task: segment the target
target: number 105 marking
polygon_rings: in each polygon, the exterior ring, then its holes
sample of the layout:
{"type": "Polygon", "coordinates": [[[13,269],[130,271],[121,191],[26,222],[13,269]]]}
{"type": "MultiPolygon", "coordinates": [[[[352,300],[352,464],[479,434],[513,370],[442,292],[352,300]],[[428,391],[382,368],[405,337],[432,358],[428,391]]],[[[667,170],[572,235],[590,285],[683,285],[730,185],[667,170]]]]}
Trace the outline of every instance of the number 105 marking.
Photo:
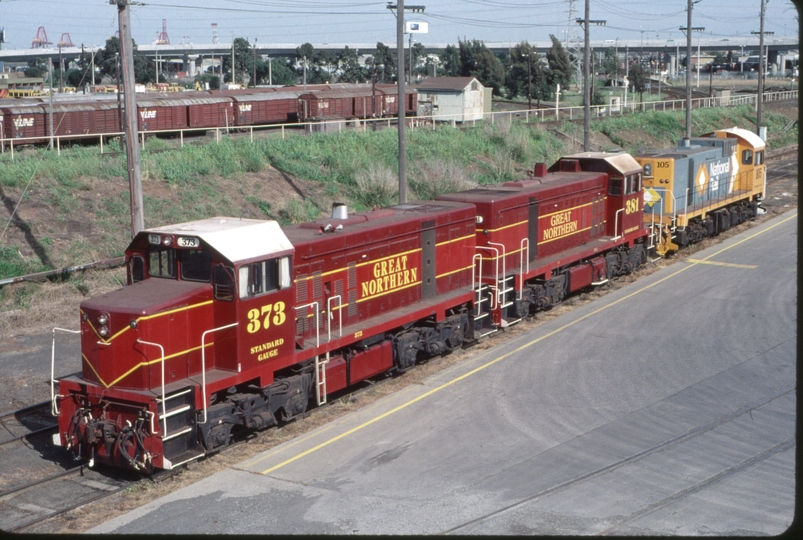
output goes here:
{"type": "Polygon", "coordinates": [[[285,303],[281,301],[271,304],[264,305],[258,309],[256,308],[249,310],[248,315],[249,323],[247,329],[248,333],[255,333],[263,328],[267,330],[270,326],[271,322],[276,326],[282,325],[286,320],[285,303]]]}

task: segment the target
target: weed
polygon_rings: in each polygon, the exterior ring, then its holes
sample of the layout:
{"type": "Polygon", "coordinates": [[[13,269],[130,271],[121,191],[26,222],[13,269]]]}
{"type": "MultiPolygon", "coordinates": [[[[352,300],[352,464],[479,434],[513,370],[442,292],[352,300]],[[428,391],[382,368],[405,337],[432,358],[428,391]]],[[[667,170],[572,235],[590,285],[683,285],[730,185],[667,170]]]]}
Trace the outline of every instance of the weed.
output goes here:
{"type": "Polygon", "coordinates": [[[386,206],[392,204],[392,199],[396,197],[398,193],[398,176],[389,168],[381,164],[371,163],[368,167],[357,172],[355,176],[355,187],[352,193],[353,198],[364,207],[369,208],[377,206],[386,206]]]}

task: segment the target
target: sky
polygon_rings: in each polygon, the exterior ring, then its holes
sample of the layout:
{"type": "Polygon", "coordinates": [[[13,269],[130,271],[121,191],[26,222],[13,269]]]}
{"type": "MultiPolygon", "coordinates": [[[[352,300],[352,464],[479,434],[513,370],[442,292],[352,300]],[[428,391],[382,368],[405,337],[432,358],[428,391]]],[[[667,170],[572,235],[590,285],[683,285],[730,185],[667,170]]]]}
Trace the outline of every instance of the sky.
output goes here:
{"type": "MultiPolygon", "coordinates": [[[[230,43],[233,37],[244,37],[251,43],[327,43],[395,44],[395,19],[386,1],[334,0],[143,0],[139,2],[132,1],[131,19],[134,39],[139,44],[150,44],[156,40],[165,19],[170,43],[212,44],[213,23],[217,23],[217,35],[220,43],[230,43]]],[[[564,41],[570,20],[583,17],[585,0],[405,0],[406,6],[426,6],[423,14],[406,13],[407,20],[429,22],[429,33],[413,36],[423,43],[457,43],[458,39],[475,39],[487,42],[548,42],[550,33],[564,41]],[[570,3],[575,10],[570,19],[570,3]]],[[[57,44],[68,33],[74,45],[101,45],[118,30],[117,8],[106,0],[0,0],[0,27],[5,29],[6,42],[2,49],[30,49],[40,27],[44,27],[49,41],[57,44]]],[[[686,0],[590,0],[590,19],[606,20],[606,26],[591,26],[591,40],[684,39],[678,27],[686,25],[686,0]]],[[[700,0],[693,8],[693,26],[704,26],[703,38],[729,38],[749,35],[759,30],[760,0],[700,0]]],[[[774,37],[798,35],[797,8],[790,0],[768,0],[764,31],[774,33],[774,37]]],[[[577,24],[570,31],[583,35],[577,24]]]]}

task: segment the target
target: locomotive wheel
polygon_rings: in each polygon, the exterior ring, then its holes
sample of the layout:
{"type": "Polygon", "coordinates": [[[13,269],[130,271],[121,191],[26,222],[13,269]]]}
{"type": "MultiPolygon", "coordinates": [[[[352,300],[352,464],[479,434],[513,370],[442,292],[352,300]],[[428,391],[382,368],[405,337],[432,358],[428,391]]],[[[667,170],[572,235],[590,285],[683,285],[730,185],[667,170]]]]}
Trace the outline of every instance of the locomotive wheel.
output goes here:
{"type": "Polygon", "coordinates": [[[419,335],[415,332],[408,332],[401,335],[396,338],[396,352],[397,368],[401,371],[405,371],[414,365],[417,358],[419,347],[419,335]]]}

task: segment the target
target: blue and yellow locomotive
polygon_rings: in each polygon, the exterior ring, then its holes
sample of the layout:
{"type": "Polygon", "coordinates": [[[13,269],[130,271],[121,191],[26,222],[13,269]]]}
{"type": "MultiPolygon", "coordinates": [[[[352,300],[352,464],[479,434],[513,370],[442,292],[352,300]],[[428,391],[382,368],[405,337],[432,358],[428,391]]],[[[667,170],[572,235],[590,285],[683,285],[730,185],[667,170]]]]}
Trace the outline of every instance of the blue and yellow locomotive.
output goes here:
{"type": "Polygon", "coordinates": [[[766,184],[765,163],[765,142],[757,135],[740,127],[715,131],[704,136],[681,141],[677,148],[643,153],[634,157],[643,166],[644,192],[644,222],[654,233],[656,252],[660,255],[668,254],[708,236],[713,236],[757,215],[760,202],[764,198],[766,184]]]}

